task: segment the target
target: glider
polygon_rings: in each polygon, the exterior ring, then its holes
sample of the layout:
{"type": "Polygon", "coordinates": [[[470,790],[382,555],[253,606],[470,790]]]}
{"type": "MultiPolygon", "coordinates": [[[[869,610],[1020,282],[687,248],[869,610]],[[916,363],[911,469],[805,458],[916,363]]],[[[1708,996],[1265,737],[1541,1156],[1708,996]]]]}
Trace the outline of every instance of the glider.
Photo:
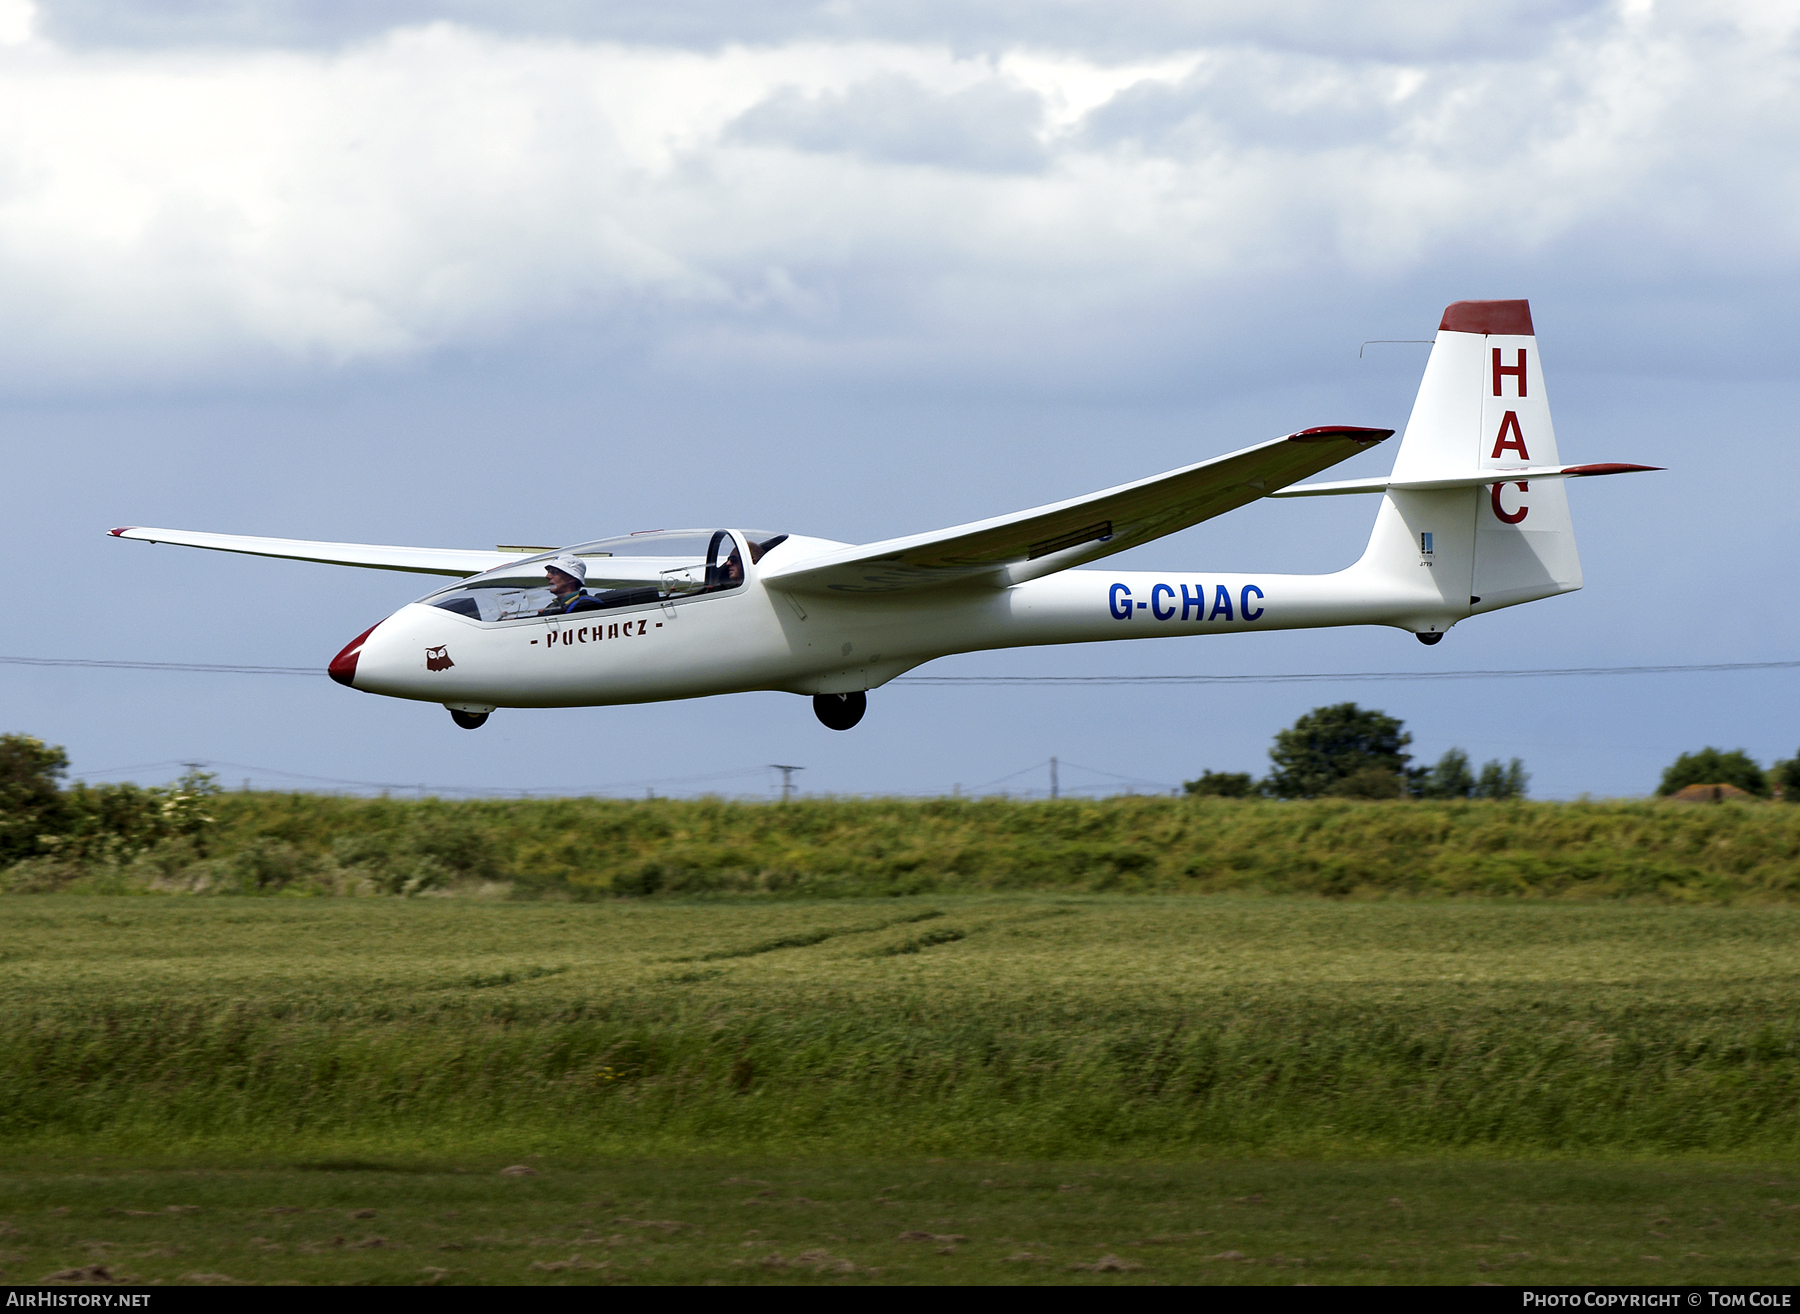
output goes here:
{"type": "Polygon", "coordinates": [[[1566,479],[1655,469],[1627,464],[1561,465],[1557,450],[1527,301],[1459,301],[1446,309],[1390,477],[1374,480],[1300,483],[1391,436],[1390,429],[1322,425],[1095,494],[969,524],[860,546],[790,534],[732,529],[640,533],[553,548],[458,550],[331,543],[131,527],[110,530],[113,537],[454,578],[356,637],[328,665],[333,680],[363,692],[446,705],[459,727],[478,728],[495,708],[613,705],[772,689],[811,696],[820,722],[842,731],[862,719],[867,693],[922,663],[953,653],[1017,646],[1346,625],[1398,626],[1431,645],[1464,618],[1575,590],[1583,585],[1564,487],[1566,479]],[[1351,567],[1325,575],[1075,569],[1262,499],[1361,493],[1383,497],[1366,550],[1351,567]]]}

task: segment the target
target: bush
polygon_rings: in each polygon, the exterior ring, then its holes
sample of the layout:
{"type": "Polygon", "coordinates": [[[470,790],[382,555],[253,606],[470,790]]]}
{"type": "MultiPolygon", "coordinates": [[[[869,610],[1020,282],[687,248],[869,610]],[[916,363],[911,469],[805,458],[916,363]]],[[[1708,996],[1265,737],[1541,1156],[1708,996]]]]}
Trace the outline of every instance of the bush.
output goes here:
{"type": "Polygon", "coordinates": [[[1255,783],[1250,773],[1228,773],[1205,770],[1199,779],[1184,782],[1184,792],[1190,796],[1205,796],[1238,798],[1251,797],[1256,791],[1255,783]]]}
{"type": "Polygon", "coordinates": [[[1800,803],[1800,752],[1796,752],[1795,758],[1776,762],[1772,765],[1767,775],[1770,785],[1780,788],[1782,800],[1790,802],[1800,803]]]}
{"type": "Polygon", "coordinates": [[[1694,753],[1683,753],[1664,773],[1656,794],[1665,797],[1693,784],[1729,784],[1757,797],[1769,797],[1771,784],[1762,768],[1741,749],[1728,752],[1709,747],[1694,753]]]}
{"type": "Polygon", "coordinates": [[[203,852],[205,832],[214,824],[208,801],[219,792],[214,776],[192,769],[173,786],[145,788],[129,783],[89,786],[81,782],[65,792],[58,779],[66,774],[67,756],[64,749],[24,735],[0,735],[0,866],[46,857],[53,865],[124,861],[172,837],[189,839],[197,852],[203,852]]]}
{"type": "Polygon", "coordinates": [[[39,854],[38,836],[62,830],[63,799],[57,782],[66,772],[68,758],[61,746],[49,746],[30,736],[10,734],[0,737],[0,866],[39,854]]]}

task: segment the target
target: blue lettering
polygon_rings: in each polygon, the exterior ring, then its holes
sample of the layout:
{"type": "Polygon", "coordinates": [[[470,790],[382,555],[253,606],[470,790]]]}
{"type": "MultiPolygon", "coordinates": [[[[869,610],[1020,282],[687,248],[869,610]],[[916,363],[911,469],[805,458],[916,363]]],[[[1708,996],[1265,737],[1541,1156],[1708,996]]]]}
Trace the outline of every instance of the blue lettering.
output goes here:
{"type": "Polygon", "coordinates": [[[1136,605],[1137,610],[1145,610],[1148,604],[1140,600],[1136,605]]]}
{"type": "Polygon", "coordinates": [[[1259,607],[1252,612],[1250,598],[1253,593],[1259,600],[1264,597],[1263,591],[1255,585],[1247,585],[1243,587],[1241,598],[1241,615],[1246,622],[1259,619],[1266,609],[1259,607]]]}
{"type": "Polygon", "coordinates": [[[1231,595],[1225,586],[1221,584],[1216,587],[1215,598],[1210,619],[1217,619],[1222,613],[1227,622],[1234,619],[1231,595]]]}
{"type": "Polygon", "coordinates": [[[1175,595],[1175,590],[1166,584],[1158,583],[1153,587],[1151,595],[1151,610],[1154,617],[1160,621],[1168,620],[1174,616],[1176,608],[1171,604],[1166,612],[1160,607],[1159,602],[1160,595],[1167,594],[1172,600],[1175,595]]]}
{"type": "Polygon", "coordinates": [[[1205,620],[1206,612],[1206,599],[1203,585],[1197,586],[1195,591],[1191,596],[1187,585],[1183,584],[1180,588],[1181,602],[1181,618],[1184,622],[1188,619],[1190,608],[1196,612],[1200,620],[1205,620]]]}
{"type": "Polygon", "coordinates": [[[1132,614],[1132,601],[1129,587],[1123,583],[1114,583],[1109,590],[1109,606],[1112,617],[1117,620],[1129,620],[1132,614]]]}

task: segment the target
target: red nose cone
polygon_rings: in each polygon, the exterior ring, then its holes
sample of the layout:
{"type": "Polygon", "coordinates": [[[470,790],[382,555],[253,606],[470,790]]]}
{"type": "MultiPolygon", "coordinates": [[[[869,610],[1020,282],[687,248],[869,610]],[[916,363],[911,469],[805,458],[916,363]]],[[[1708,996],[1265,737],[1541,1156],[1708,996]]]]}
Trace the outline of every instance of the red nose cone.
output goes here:
{"type": "Polygon", "coordinates": [[[380,623],[363,632],[342,649],[329,664],[328,673],[332,679],[347,687],[354,687],[353,683],[359,656],[364,644],[380,623]]]}

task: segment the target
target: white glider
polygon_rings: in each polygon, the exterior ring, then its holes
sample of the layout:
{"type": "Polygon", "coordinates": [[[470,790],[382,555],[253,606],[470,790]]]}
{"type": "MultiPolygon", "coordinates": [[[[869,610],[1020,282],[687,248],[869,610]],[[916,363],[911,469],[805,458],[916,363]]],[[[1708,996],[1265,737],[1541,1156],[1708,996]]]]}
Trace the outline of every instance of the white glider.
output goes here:
{"type": "Polygon", "coordinates": [[[809,694],[824,725],[846,730],[862,719],[868,691],[933,658],[976,649],[1261,630],[1376,624],[1402,628],[1433,644],[1462,618],[1578,589],[1582,582],[1563,481],[1656,467],[1560,464],[1527,301],[1463,301],[1446,309],[1391,476],[1381,480],[1297,483],[1391,436],[1392,429],[1322,426],[1084,497],[948,529],[860,546],[801,536],[725,529],[644,533],[549,549],[457,550],[330,543],[130,527],[111,530],[113,537],[457,578],[359,635],[328,665],[333,679],[361,691],[446,705],[458,725],[476,729],[495,708],[613,705],[767,689],[809,694]],[[1327,576],[1072,570],[1264,498],[1350,494],[1382,493],[1374,530],[1361,559],[1327,576]]]}

